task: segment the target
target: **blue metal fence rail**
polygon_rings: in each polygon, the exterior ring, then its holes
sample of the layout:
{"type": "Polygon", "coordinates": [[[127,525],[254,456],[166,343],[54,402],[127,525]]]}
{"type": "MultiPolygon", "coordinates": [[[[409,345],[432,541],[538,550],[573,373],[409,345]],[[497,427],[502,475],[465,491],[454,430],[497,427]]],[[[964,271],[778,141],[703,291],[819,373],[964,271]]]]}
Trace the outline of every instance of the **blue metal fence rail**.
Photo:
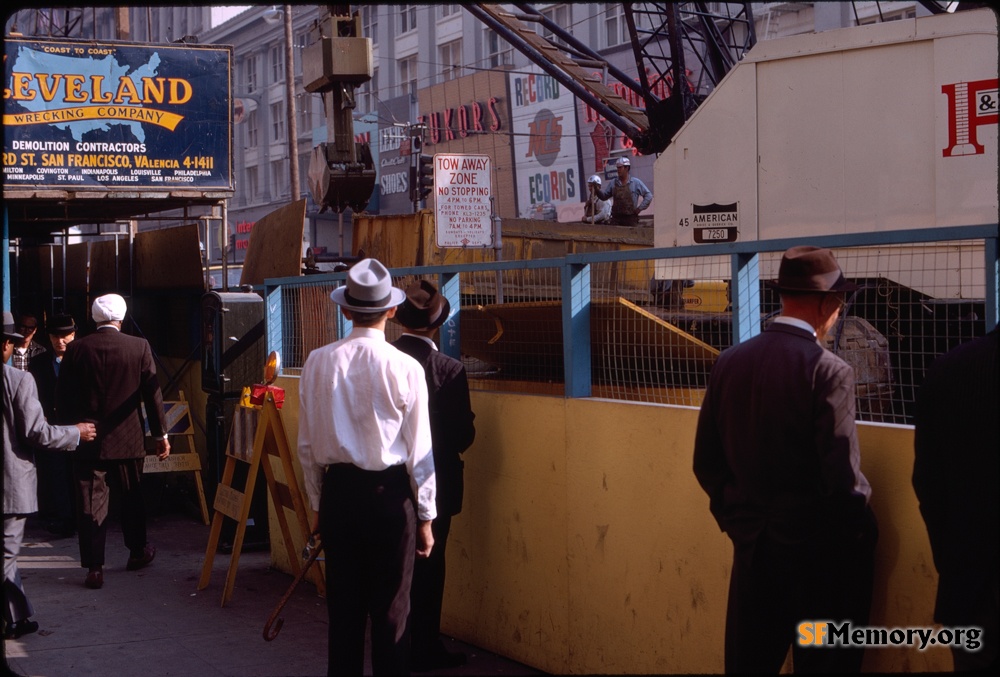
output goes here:
{"type": "MultiPolygon", "coordinates": [[[[836,249],[864,247],[875,248],[896,245],[936,244],[975,241],[983,244],[984,319],[987,332],[998,324],[1000,291],[1000,268],[997,225],[968,226],[794,238],[567,255],[563,258],[447,265],[391,269],[393,276],[429,276],[436,280],[441,292],[450,301],[452,315],[442,332],[441,350],[459,359],[461,340],[457,319],[462,303],[460,279],[471,274],[497,273],[496,302],[503,301],[499,276],[507,271],[559,270],[562,300],[561,310],[565,397],[588,397],[592,395],[591,342],[592,268],[599,264],[713,257],[728,257],[733,345],[760,333],[762,327],[760,258],[762,254],[779,253],[791,246],[809,244],[836,249]]],[[[346,272],[265,280],[268,349],[281,351],[286,346],[285,335],[290,327],[282,299],[282,291],[305,286],[338,286],[344,282],[346,272]]],[[[336,315],[336,336],[344,336],[350,326],[338,311],[336,315]]]]}

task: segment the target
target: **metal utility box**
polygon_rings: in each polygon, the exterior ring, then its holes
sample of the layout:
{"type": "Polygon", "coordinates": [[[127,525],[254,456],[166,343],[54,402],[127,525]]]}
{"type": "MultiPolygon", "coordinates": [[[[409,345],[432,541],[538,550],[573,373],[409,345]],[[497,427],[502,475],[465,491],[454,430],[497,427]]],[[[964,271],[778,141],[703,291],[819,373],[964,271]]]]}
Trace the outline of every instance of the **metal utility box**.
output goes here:
{"type": "Polygon", "coordinates": [[[373,68],[372,48],[370,39],[361,37],[324,37],[303,49],[303,88],[309,92],[319,92],[328,90],[344,82],[359,84],[366,82],[371,79],[373,68]]]}
{"type": "Polygon", "coordinates": [[[996,223],[998,209],[997,16],[988,8],[760,41],[707,98],[656,161],[654,176],[656,246],[680,246],[703,243],[996,223]]]}
{"type": "Polygon", "coordinates": [[[227,397],[239,397],[243,388],[262,381],[265,362],[265,341],[264,302],[260,296],[252,292],[208,292],[202,298],[201,312],[202,322],[202,388],[204,392],[227,397]]]}
{"type": "MultiPolygon", "coordinates": [[[[760,41],[720,83],[676,135],[654,165],[655,224],[654,245],[660,247],[996,223],[998,210],[998,112],[997,16],[986,8],[760,41]]],[[[935,297],[940,293],[915,265],[899,267],[914,272],[896,281],[935,297]]],[[[681,259],[658,266],[658,279],[689,279],[698,274],[681,259]]],[[[774,278],[776,261],[762,262],[761,277],[774,278]]],[[[974,295],[982,294],[982,286],[964,285],[974,295]]],[[[851,270],[849,260],[844,271],[850,276],[864,272],[851,270]]]]}

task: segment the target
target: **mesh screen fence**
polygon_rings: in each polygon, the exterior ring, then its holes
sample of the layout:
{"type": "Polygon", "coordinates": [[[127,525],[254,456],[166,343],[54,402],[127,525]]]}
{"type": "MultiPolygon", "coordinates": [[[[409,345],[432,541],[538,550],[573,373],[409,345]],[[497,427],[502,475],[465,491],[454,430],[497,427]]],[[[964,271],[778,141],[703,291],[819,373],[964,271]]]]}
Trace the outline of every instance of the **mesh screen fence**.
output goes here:
{"type": "MultiPolygon", "coordinates": [[[[855,368],[859,420],[911,424],[915,393],[930,362],[938,355],[986,331],[984,240],[965,241],[836,248],[835,253],[847,277],[859,284],[827,339],[827,346],[855,368]]],[[[734,342],[731,256],[640,258],[633,257],[588,263],[590,384],[591,396],[651,403],[698,406],[714,359],[734,342]]],[[[473,389],[565,395],[566,353],[571,347],[564,328],[563,287],[568,268],[563,259],[526,264],[517,260],[479,269],[472,265],[416,269],[419,273],[393,276],[400,288],[421,277],[438,286],[443,271],[457,276],[459,306],[442,330],[442,340],[456,340],[473,389]]],[[[309,351],[338,339],[339,313],[328,294],[345,279],[342,274],[312,276],[281,287],[282,358],[286,374],[298,374],[309,351]]],[[[761,252],[758,257],[759,281],[755,289],[761,328],[780,313],[780,299],[770,283],[776,279],[781,252],[761,252]]],[[[393,341],[400,333],[399,324],[389,322],[386,338],[393,341]]]]}

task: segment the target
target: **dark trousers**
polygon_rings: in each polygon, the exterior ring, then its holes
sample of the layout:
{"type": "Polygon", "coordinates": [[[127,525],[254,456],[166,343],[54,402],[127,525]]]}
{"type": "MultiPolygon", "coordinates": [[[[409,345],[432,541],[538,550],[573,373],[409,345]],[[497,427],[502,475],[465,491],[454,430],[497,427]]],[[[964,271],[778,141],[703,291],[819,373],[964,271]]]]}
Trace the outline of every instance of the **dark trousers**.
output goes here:
{"type": "Polygon", "coordinates": [[[107,528],[112,496],[117,500],[124,543],[132,556],[141,556],[147,540],[145,507],[141,484],[143,458],[114,460],[75,460],[73,467],[77,493],[78,532],[81,566],[93,570],[104,566],[107,528]]]}
{"type": "Polygon", "coordinates": [[[410,622],[413,654],[433,652],[439,637],[446,568],[445,550],[451,523],[451,516],[439,514],[432,523],[432,531],[434,538],[434,545],[429,557],[415,559],[411,595],[411,609],[410,622]]]}
{"type": "Polygon", "coordinates": [[[68,452],[38,449],[35,453],[37,473],[39,512],[44,519],[56,521],[59,526],[75,524],[74,493],[74,485],[71,456],[68,452]]]}
{"type": "Polygon", "coordinates": [[[779,673],[791,644],[793,653],[793,669],[796,674],[821,672],[856,673],[862,668],[863,648],[798,646],[798,625],[804,621],[851,621],[852,626],[867,625],[869,621],[874,569],[874,551],[878,533],[874,514],[868,509],[861,529],[850,535],[827,534],[805,541],[770,538],[763,534],[751,543],[735,544],[734,561],[730,584],[726,625],[725,668],[727,673],[779,673]]]}
{"type": "Polygon", "coordinates": [[[964,600],[965,612],[961,618],[954,618],[942,624],[953,627],[979,627],[983,632],[975,639],[982,644],[974,650],[968,647],[968,639],[960,646],[951,645],[955,672],[980,671],[987,674],[990,665],[995,665],[1000,654],[1000,590],[996,575],[977,596],[964,600]]]}
{"type": "Polygon", "coordinates": [[[410,593],[416,545],[416,526],[415,505],[408,474],[404,466],[396,466],[380,472],[365,471],[349,464],[336,464],[329,467],[324,478],[320,502],[320,531],[326,558],[326,580],[329,623],[328,675],[361,675],[363,670],[366,621],[371,617],[372,675],[405,675],[409,673],[410,643],[408,620],[410,609],[410,593]]]}

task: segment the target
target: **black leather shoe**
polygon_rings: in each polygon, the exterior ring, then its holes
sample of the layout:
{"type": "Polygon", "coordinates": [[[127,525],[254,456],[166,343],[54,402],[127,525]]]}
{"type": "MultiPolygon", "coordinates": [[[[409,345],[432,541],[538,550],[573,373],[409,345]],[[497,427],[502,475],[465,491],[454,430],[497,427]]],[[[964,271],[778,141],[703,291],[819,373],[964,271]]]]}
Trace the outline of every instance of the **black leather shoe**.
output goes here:
{"type": "Polygon", "coordinates": [[[102,570],[91,570],[86,577],[84,584],[88,589],[100,589],[103,585],[103,574],[102,570]]]}
{"type": "Polygon", "coordinates": [[[4,629],[4,639],[16,639],[22,636],[36,632],[39,628],[39,623],[27,619],[23,619],[4,629]]]}
{"type": "Polygon", "coordinates": [[[146,545],[140,556],[130,556],[125,567],[129,571],[135,571],[144,568],[152,562],[156,554],[156,550],[154,546],[146,545]]]}
{"type": "Polygon", "coordinates": [[[76,532],[75,522],[67,520],[53,520],[46,525],[46,529],[51,535],[62,538],[66,538],[74,536],[76,532]]]}
{"type": "Polygon", "coordinates": [[[434,649],[427,651],[416,651],[411,654],[411,668],[413,671],[420,672],[458,667],[467,664],[467,657],[465,653],[459,652],[454,653],[447,651],[444,647],[440,645],[434,649]]]}

